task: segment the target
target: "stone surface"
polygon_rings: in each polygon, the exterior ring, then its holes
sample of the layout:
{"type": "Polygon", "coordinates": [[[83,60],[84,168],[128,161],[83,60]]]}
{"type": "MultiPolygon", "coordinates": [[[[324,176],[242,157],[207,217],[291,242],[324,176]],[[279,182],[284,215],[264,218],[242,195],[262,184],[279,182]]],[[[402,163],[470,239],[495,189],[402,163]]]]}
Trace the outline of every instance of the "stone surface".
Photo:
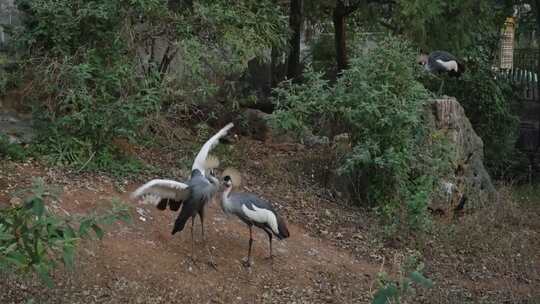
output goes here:
{"type": "Polygon", "coordinates": [[[309,147],[321,145],[328,145],[331,143],[330,142],[329,138],[325,136],[308,135],[304,137],[303,142],[305,145],[309,147]]]}
{"type": "Polygon", "coordinates": [[[16,5],[14,0],[0,0],[0,50],[1,50],[7,47],[10,41],[10,38],[6,32],[5,28],[18,25],[20,24],[20,12],[16,9],[16,5]]]}
{"type": "MultiPolygon", "coordinates": [[[[467,202],[480,202],[485,201],[496,192],[490,177],[483,164],[484,155],[483,148],[484,148],[482,139],[477,135],[459,102],[454,97],[447,97],[435,100],[432,104],[433,114],[432,121],[434,125],[433,127],[444,135],[451,146],[452,174],[443,181],[441,181],[441,189],[447,199],[434,203],[434,209],[436,208],[444,210],[455,209],[462,200],[463,196],[467,197],[467,202]]],[[[466,205],[461,207],[470,207],[466,205]]]]}
{"type": "Polygon", "coordinates": [[[7,137],[11,144],[25,144],[29,143],[34,139],[35,133],[31,125],[31,119],[28,117],[20,115],[12,111],[2,111],[2,108],[0,106],[0,135],[8,136],[7,137]]]}
{"type": "Polygon", "coordinates": [[[240,134],[252,137],[253,139],[278,143],[294,143],[295,141],[294,136],[290,135],[278,130],[271,125],[270,118],[271,114],[266,113],[260,110],[248,108],[243,111],[235,120],[235,125],[239,126],[238,129],[240,134]]]}
{"type": "Polygon", "coordinates": [[[255,139],[263,141],[269,139],[270,135],[270,129],[271,127],[269,121],[270,115],[260,110],[254,109],[245,109],[238,119],[242,122],[236,125],[242,126],[238,129],[240,129],[242,135],[247,135],[255,139]]]}
{"type": "MultiPolygon", "coordinates": [[[[449,147],[449,174],[442,179],[437,194],[431,203],[430,208],[440,214],[452,214],[454,210],[473,207],[476,203],[487,202],[496,192],[490,177],[483,164],[483,141],[475,132],[461,105],[455,98],[443,98],[432,101],[431,108],[426,108],[428,128],[433,137],[444,138],[449,147]]],[[[347,176],[341,175],[335,170],[318,168],[316,172],[328,172],[325,176],[318,178],[325,186],[336,191],[337,196],[347,200],[358,200],[363,201],[367,199],[365,191],[369,184],[361,172],[347,176]]],[[[309,161],[316,163],[327,164],[326,168],[336,168],[340,161],[339,157],[348,154],[352,149],[349,134],[343,133],[333,138],[331,147],[326,150],[321,150],[320,155],[327,155],[327,157],[321,156],[317,160],[312,157],[309,161]],[[332,163],[328,163],[333,157],[339,158],[332,163]]]]}

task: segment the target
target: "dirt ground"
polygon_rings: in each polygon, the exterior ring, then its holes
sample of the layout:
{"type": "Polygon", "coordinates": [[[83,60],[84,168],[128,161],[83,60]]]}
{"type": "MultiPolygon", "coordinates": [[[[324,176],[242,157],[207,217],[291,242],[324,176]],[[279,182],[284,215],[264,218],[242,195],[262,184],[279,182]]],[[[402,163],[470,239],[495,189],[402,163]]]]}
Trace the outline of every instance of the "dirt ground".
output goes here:
{"type": "MultiPolygon", "coordinates": [[[[195,224],[195,256],[191,259],[190,226],[175,236],[170,234],[176,214],[128,200],[130,191],[148,179],[159,177],[181,178],[186,172],[176,169],[167,176],[144,175],[121,179],[93,173],[78,173],[63,169],[50,168],[33,161],[23,163],[3,162],[0,166],[0,203],[9,204],[15,190],[29,187],[32,177],[43,177],[48,184],[59,186],[62,190],[60,198],[51,208],[60,214],[74,215],[98,211],[115,197],[131,205],[133,224],[120,223],[106,228],[106,235],[102,241],[84,240],[78,254],[76,270],[70,271],[59,270],[55,273],[56,287],[50,290],[33,278],[2,274],[0,281],[0,303],[23,303],[32,298],[35,303],[369,303],[377,287],[375,283],[378,271],[386,271],[396,276],[404,256],[413,250],[407,245],[392,245],[381,238],[377,221],[373,214],[360,208],[348,206],[308,177],[291,178],[285,173],[291,166],[291,161],[305,153],[302,147],[273,147],[254,141],[243,140],[241,150],[234,152],[244,154],[241,159],[231,158],[223,163],[236,165],[244,173],[244,191],[254,192],[270,200],[287,220],[292,237],[280,242],[274,242],[274,261],[267,260],[268,245],[265,233],[256,232],[253,252],[254,264],[249,270],[240,263],[247,253],[249,233],[247,227],[235,218],[225,216],[216,201],[210,205],[206,220],[207,248],[201,240],[199,220],[195,224]],[[210,253],[216,264],[216,268],[209,266],[210,253]]],[[[475,240],[464,238],[450,242],[440,234],[422,242],[426,275],[435,281],[435,288],[426,292],[421,291],[412,303],[540,303],[539,213],[534,209],[526,222],[520,221],[510,244],[523,247],[496,252],[500,257],[489,254],[489,246],[482,251],[468,248],[475,240]],[[513,261],[505,260],[514,253],[513,261]],[[488,252],[485,256],[478,256],[479,252],[488,252]]],[[[140,155],[163,168],[177,168],[174,156],[158,156],[149,151],[140,155]]],[[[457,228],[457,237],[464,234],[457,228]]]]}

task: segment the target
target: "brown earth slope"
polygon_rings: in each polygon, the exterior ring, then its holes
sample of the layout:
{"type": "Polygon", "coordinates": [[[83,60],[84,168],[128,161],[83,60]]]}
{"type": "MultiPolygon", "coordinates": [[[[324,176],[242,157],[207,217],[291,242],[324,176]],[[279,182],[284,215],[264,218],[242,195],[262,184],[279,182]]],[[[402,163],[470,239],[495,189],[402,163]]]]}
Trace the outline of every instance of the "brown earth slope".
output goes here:
{"type": "MultiPolygon", "coordinates": [[[[59,200],[49,207],[59,214],[82,214],[98,211],[112,199],[118,198],[132,206],[133,224],[120,223],[106,228],[107,234],[102,241],[84,240],[79,251],[76,269],[72,272],[60,270],[55,273],[56,287],[50,290],[33,278],[22,278],[0,272],[0,303],[23,303],[32,298],[35,303],[369,303],[376,288],[374,283],[378,272],[384,270],[396,274],[405,256],[413,252],[403,240],[388,243],[379,238],[382,228],[370,213],[354,208],[334,197],[312,180],[313,175],[299,162],[306,151],[297,146],[271,146],[254,141],[242,140],[233,153],[242,156],[223,161],[242,170],[245,182],[244,190],[255,192],[270,200],[288,220],[291,237],[283,242],[274,242],[275,262],[267,261],[268,245],[265,233],[256,232],[253,255],[255,264],[248,270],[240,263],[247,253],[248,229],[234,217],[226,218],[216,201],[209,206],[207,225],[208,246],[217,265],[216,269],[208,265],[209,253],[201,241],[199,220],[195,226],[195,261],[190,258],[190,234],[189,223],[184,231],[174,236],[170,234],[176,213],[162,212],[150,206],[128,201],[129,192],[144,181],[158,176],[148,175],[120,180],[97,174],[81,173],[47,167],[34,162],[20,163],[0,162],[0,204],[9,202],[16,190],[29,187],[32,177],[42,177],[48,184],[60,186],[63,191],[59,200]]],[[[522,241],[523,246],[507,252],[517,256],[505,267],[500,266],[507,257],[503,251],[481,257],[471,247],[463,248],[457,239],[450,245],[436,236],[422,241],[427,276],[435,279],[435,288],[417,298],[422,303],[522,303],[526,299],[534,300],[540,285],[539,267],[537,213],[529,212],[529,222],[520,222],[519,231],[528,231],[526,237],[510,231],[497,237],[522,241]]],[[[141,151],[141,158],[167,169],[160,177],[180,178],[186,175],[176,159],[177,152],[163,154],[141,151]]],[[[460,236],[459,225],[465,225],[463,219],[454,226],[460,236]]],[[[472,233],[468,242],[474,244],[472,233]]]]}

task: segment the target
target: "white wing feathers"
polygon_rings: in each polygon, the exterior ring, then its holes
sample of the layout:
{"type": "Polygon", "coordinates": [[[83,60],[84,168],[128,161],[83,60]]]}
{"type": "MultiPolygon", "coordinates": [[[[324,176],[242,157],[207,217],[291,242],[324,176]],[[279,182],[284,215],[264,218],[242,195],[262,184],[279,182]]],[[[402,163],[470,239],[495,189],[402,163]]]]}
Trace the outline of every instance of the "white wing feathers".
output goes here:
{"type": "Polygon", "coordinates": [[[196,157],[192,167],[192,171],[198,169],[204,176],[206,167],[205,166],[206,160],[211,149],[213,149],[218,143],[220,138],[224,137],[230,129],[234,126],[233,123],[229,123],[223,128],[208,140],[203,146],[196,157]]]}
{"type": "Polygon", "coordinates": [[[154,179],[146,183],[135,190],[131,195],[131,199],[137,199],[143,196],[149,196],[152,203],[157,204],[160,200],[165,198],[177,200],[185,200],[189,194],[188,185],[183,183],[171,180],[158,179],[154,179]]]}
{"type": "Polygon", "coordinates": [[[252,206],[254,210],[249,209],[246,205],[242,205],[242,210],[247,217],[253,221],[257,223],[265,224],[269,225],[274,233],[279,234],[279,230],[276,215],[270,210],[268,210],[263,208],[259,208],[253,204],[252,206]]]}
{"type": "Polygon", "coordinates": [[[445,61],[438,59],[439,60],[435,60],[440,64],[444,66],[444,67],[447,71],[451,71],[453,70],[457,72],[458,72],[458,65],[456,61],[455,60],[445,61]]]}

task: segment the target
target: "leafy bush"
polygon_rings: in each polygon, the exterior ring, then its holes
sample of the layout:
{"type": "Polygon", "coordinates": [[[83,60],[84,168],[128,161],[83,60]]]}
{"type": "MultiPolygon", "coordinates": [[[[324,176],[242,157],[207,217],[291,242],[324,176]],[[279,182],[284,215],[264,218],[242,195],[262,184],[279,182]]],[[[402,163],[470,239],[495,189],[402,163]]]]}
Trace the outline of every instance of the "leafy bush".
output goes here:
{"type": "Polygon", "coordinates": [[[114,139],[123,138],[133,141],[138,135],[139,129],[145,121],[146,116],[159,110],[161,93],[158,85],[149,80],[144,81],[136,78],[133,66],[120,58],[115,62],[105,65],[92,49],[79,57],[64,57],[64,62],[48,62],[46,67],[34,71],[41,80],[37,85],[40,91],[34,91],[39,99],[48,96],[47,101],[38,105],[33,112],[38,122],[38,150],[47,155],[55,164],[72,165],[80,167],[89,161],[88,169],[111,170],[112,163],[121,161],[126,158],[111,145],[114,139]]]}
{"type": "Polygon", "coordinates": [[[0,158],[7,158],[18,161],[24,160],[28,155],[30,153],[21,146],[21,145],[10,143],[9,139],[6,135],[0,134],[0,158]]]}
{"type": "MultiPolygon", "coordinates": [[[[39,0],[35,1],[20,1],[19,5],[27,14],[25,31],[21,32],[18,41],[27,52],[25,57],[26,69],[32,89],[26,97],[34,104],[34,116],[38,122],[39,139],[36,146],[38,151],[47,155],[57,163],[89,168],[106,169],[110,167],[109,156],[117,154],[111,143],[116,138],[134,139],[147,114],[160,110],[161,84],[157,78],[137,78],[137,67],[134,60],[127,56],[129,49],[128,44],[122,35],[125,16],[147,9],[149,13],[158,5],[156,1],[133,1],[131,6],[121,1],[61,1],[39,0]]],[[[122,158],[112,157],[117,160],[122,158]]]]}
{"type": "Polygon", "coordinates": [[[86,168],[109,169],[111,164],[108,160],[119,161],[118,152],[111,144],[115,139],[135,141],[141,134],[142,124],[154,118],[165,109],[177,113],[178,108],[191,109],[190,104],[199,104],[215,94],[227,75],[242,72],[247,66],[247,62],[255,57],[265,57],[267,48],[286,45],[287,21],[271,1],[198,1],[194,3],[182,3],[182,8],[176,10],[168,7],[167,1],[155,0],[112,1],[100,0],[83,1],[51,0],[19,0],[19,8],[26,12],[25,30],[19,33],[18,41],[25,54],[27,80],[32,82],[31,89],[26,96],[35,106],[35,116],[41,120],[38,150],[57,163],[73,165],[86,168]],[[182,58],[171,68],[173,59],[182,58]]]}
{"type": "Polygon", "coordinates": [[[429,95],[422,85],[416,80],[414,66],[409,58],[415,58],[409,44],[397,39],[387,38],[379,42],[379,46],[363,55],[352,58],[350,69],[346,70],[333,87],[317,73],[311,72],[306,73],[306,82],[302,84],[288,84],[277,90],[275,101],[277,108],[272,120],[280,128],[301,133],[309,132],[331,136],[343,132],[349,132],[353,148],[339,168],[342,174],[360,174],[367,179],[367,199],[369,203],[376,204],[378,210],[390,221],[391,227],[396,228],[404,221],[416,229],[421,229],[427,224],[426,209],[439,173],[440,151],[434,148],[438,140],[428,132],[425,120],[429,95]]]}
{"type": "Polygon", "coordinates": [[[22,272],[32,272],[37,274],[47,285],[52,286],[53,282],[50,276],[51,271],[58,266],[60,261],[68,268],[72,268],[74,264],[75,249],[80,239],[88,236],[92,231],[98,238],[102,238],[104,234],[101,225],[110,224],[118,220],[128,221],[130,218],[125,207],[116,204],[112,210],[104,214],[79,217],[62,218],[50,212],[47,203],[47,199],[55,196],[44,184],[40,179],[34,181],[30,196],[26,199],[22,205],[4,209],[0,209],[0,268],[22,272]]]}
{"type": "Polygon", "coordinates": [[[425,277],[422,273],[424,267],[423,263],[419,262],[417,257],[413,255],[414,256],[409,256],[401,268],[398,280],[393,280],[389,278],[387,274],[383,272],[378,274],[378,284],[381,286],[375,294],[371,304],[401,303],[402,300],[413,297],[415,293],[415,288],[413,283],[426,288],[430,288],[433,286],[433,282],[429,279],[425,277]]]}

